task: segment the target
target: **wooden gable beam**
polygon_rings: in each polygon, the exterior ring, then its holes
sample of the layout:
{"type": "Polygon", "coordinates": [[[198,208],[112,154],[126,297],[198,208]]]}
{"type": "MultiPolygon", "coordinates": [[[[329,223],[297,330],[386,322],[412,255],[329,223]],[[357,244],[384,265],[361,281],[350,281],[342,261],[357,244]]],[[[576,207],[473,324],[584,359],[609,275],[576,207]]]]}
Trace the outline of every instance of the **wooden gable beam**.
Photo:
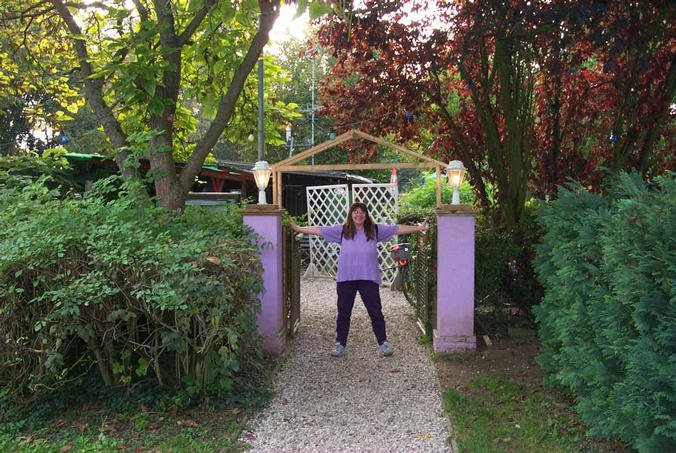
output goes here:
{"type": "MultiPolygon", "coordinates": [[[[332,147],[336,146],[351,139],[360,138],[391,148],[410,156],[427,162],[431,164],[423,168],[431,168],[437,166],[445,168],[447,164],[419,153],[417,153],[402,146],[379,138],[355,129],[353,129],[331,140],[325,142],[291,157],[270,166],[274,171],[288,171],[292,169],[301,170],[312,170],[306,166],[294,166],[294,163],[305,159],[332,147]]],[[[382,167],[385,168],[417,168],[415,167],[405,167],[402,163],[400,167],[382,167]]],[[[324,169],[315,168],[313,169],[323,171],[324,169]]]]}
{"type": "Polygon", "coordinates": [[[286,167],[291,165],[296,162],[312,156],[313,155],[340,144],[353,138],[354,138],[356,131],[353,129],[337,137],[333,140],[329,140],[311,148],[270,166],[272,167],[273,171],[279,167],[286,167]]]}
{"type": "Polygon", "coordinates": [[[407,148],[397,144],[379,138],[358,130],[354,130],[354,135],[382,145],[391,148],[395,149],[403,153],[411,156],[434,164],[434,166],[438,165],[445,168],[448,164],[434,159],[419,153],[417,153],[407,148]]]}
{"type": "Polygon", "coordinates": [[[280,172],[301,171],[323,171],[346,170],[359,170],[382,169],[416,168],[436,168],[440,166],[434,162],[404,163],[395,163],[379,162],[377,163],[349,164],[327,164],[305,165],[301,165],[278,167],[276,170],[280,172]]]}
{"type": "Polygon", "coordinates": [[[447,164],[411,150],[395,143],[389,142],[356,129],[352,129],[331,140],[327,141],[279,162],[271,165],[272,173],[273,203],[282,208],[282,173],[292,171],[317,171],[340,170],[379,169],[406,168],[435,168],[437,179],[437,207],[440,207],[441,200],[440,189],[440,177],[441,171],[447,164]],[[398,151],[404,154],[423,161],[416,163],[378,163],[356,164],[308,165],[294,165],[295,163],[347,141],[356,138],[364,139],[398,151]]]}

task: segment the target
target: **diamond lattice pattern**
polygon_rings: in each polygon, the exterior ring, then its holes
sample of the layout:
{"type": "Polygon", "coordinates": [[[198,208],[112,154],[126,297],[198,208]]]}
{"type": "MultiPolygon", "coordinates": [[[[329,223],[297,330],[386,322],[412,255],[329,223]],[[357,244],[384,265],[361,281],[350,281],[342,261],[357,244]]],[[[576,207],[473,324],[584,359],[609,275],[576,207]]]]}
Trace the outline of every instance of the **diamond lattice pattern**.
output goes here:
{"type": "MultiPolygon", "coordinates": [[[[398,206],[398,195],[396,185],[388,184],[353,184],[351,194],[347,185],[314,186],[306,188],[308,204],[308,221],[310,225],[330,225],[343,223],[347,214],[352,199],[366,203],[369,207],[370,214],[376,223],[395,223],[398,206]]],[[[310,236],[310,262],[320,274],[335,277],[339,250],[339,244],[328,244],[321,237],[310,236]]],[[[386,243],[378,243],[378,250],[380,266],[384,284],[391,284],[394,279],[396,271],[388,250],[397,241],[393,238],[386,243]]]]}
{"type": "MultiPolygon", "coordinates": [[[[349,208],[349,190],[347,185],[330,185],[322,186],[306,187],[308,210],[308,225],[330,225],[343,223],[349,208]]],[[[320,236],[310,236],[310,262],[320,274],[335,277],[339,250],[339,244],[325,242],[320,236]]]]}
{"type": "MultiPolygon", "coordinates": [[[[392,224],[396,223],[398,208],[398,193],[396,184],[355,184],[352,186],[354,201],[362,201],[368,206],[371,216],[376,223],[392,224]]],[[[396,275],[396,270],[394,267],[394,262],[389,252],[392,245],[396,244],[396,236],[386,242],[382,242],[378,243],[379,266],[380,266],[383,284],[389,285],[393,282],[396,275]]]]}

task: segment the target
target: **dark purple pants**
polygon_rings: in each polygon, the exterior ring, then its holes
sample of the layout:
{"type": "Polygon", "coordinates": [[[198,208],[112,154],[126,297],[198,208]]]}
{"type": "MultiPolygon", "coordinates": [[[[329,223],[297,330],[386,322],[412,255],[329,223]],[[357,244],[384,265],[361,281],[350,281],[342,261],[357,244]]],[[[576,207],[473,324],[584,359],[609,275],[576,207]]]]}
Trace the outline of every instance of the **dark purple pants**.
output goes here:
{"type": "Polygon", "coordinates": [[[370,317],[373,330],[379,345],[383,343],[387,339],[384,319],[379,291],[379,285],[373,281],[363,280],[355,280],[351,281],[337,282],[337,294],[338,298],[337,305],[337,313],[336,341],[346,346],[350,325],[351,315],[357,291],[358,291],[370,317]]]}

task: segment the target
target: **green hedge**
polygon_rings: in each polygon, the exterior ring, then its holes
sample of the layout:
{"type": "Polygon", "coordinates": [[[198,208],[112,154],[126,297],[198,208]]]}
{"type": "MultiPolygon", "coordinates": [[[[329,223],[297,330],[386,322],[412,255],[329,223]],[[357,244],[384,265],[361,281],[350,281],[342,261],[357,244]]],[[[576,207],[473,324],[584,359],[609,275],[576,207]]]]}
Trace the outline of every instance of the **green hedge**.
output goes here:
{"type": "Polygon", "coordinates": [[[106,385],[128,385],[149,379],[164,387],[185,389],[191,394],[229,391],[244,365],[253,364],[260,357],[256,330],[257,296],[262,288],[262,271],[256,244],[235,208],[217,212],[189,207],[184,213],[172,214],[150,202],[131,195],[138,192],[111,178],[99,181],[87,195],[65,196],[45,183],[46,177],[34,182],[0,173],[0,319],[0,385],[15,396],[54,387],[90,369],[97,370],[106,385]]]}
{"type": "Polygon", "coordinates": [[[484,214],[480,214],[476,216],[475,239],[475,321],[477,334],[487,334],[492,335],[506,330],[511,321],[505,309],[506,304],[511,303],[508,286],[513,277],[510,271],[509,262],[515,262],[521,249],[516,243],[513,234],[497,226],[490,217],[484,214]]]}
{"type": "Polygon", "coordinates": [[[608,187],[604,196],[592,193],[576,184],[560,189],[558,199],[542,207],[538,220],[547,231],[539,247],[536,262],[537,275],[545,290],[545,296],[536,311],[543,348],[539,361],[554,381],[568,387],[575,395],[580,415],[595,436],[620,438],[643,452],[676,451],[676,185],[672,174],[657,179],[652,186],[635,175],[622,174],[608,187]]]}

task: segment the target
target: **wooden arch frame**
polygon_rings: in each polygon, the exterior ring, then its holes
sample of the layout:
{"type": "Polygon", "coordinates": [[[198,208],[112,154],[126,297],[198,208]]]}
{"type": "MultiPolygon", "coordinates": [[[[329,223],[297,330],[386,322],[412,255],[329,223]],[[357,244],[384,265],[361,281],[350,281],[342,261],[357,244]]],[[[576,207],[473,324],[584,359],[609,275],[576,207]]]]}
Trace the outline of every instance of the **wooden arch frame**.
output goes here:
{"type": "Polygon", "coordinates": [[[272,165],[272,181],[273,203],[282,208],[282,173],[293,171],[315,171],[348,170],[408,168],[436,168],[436,184],[437,208],[441,208],[441,171],[446,168],[447,164],[423,155],[396,144],[384,140],[358,130],[352,129],[332,140],[327,141],[272,165]],[[295,163],[352,139],[364,139],[387,147],[421,160],[417,163],[377,163],[355,164],[307,165],[294,165],[295,163]]]}

